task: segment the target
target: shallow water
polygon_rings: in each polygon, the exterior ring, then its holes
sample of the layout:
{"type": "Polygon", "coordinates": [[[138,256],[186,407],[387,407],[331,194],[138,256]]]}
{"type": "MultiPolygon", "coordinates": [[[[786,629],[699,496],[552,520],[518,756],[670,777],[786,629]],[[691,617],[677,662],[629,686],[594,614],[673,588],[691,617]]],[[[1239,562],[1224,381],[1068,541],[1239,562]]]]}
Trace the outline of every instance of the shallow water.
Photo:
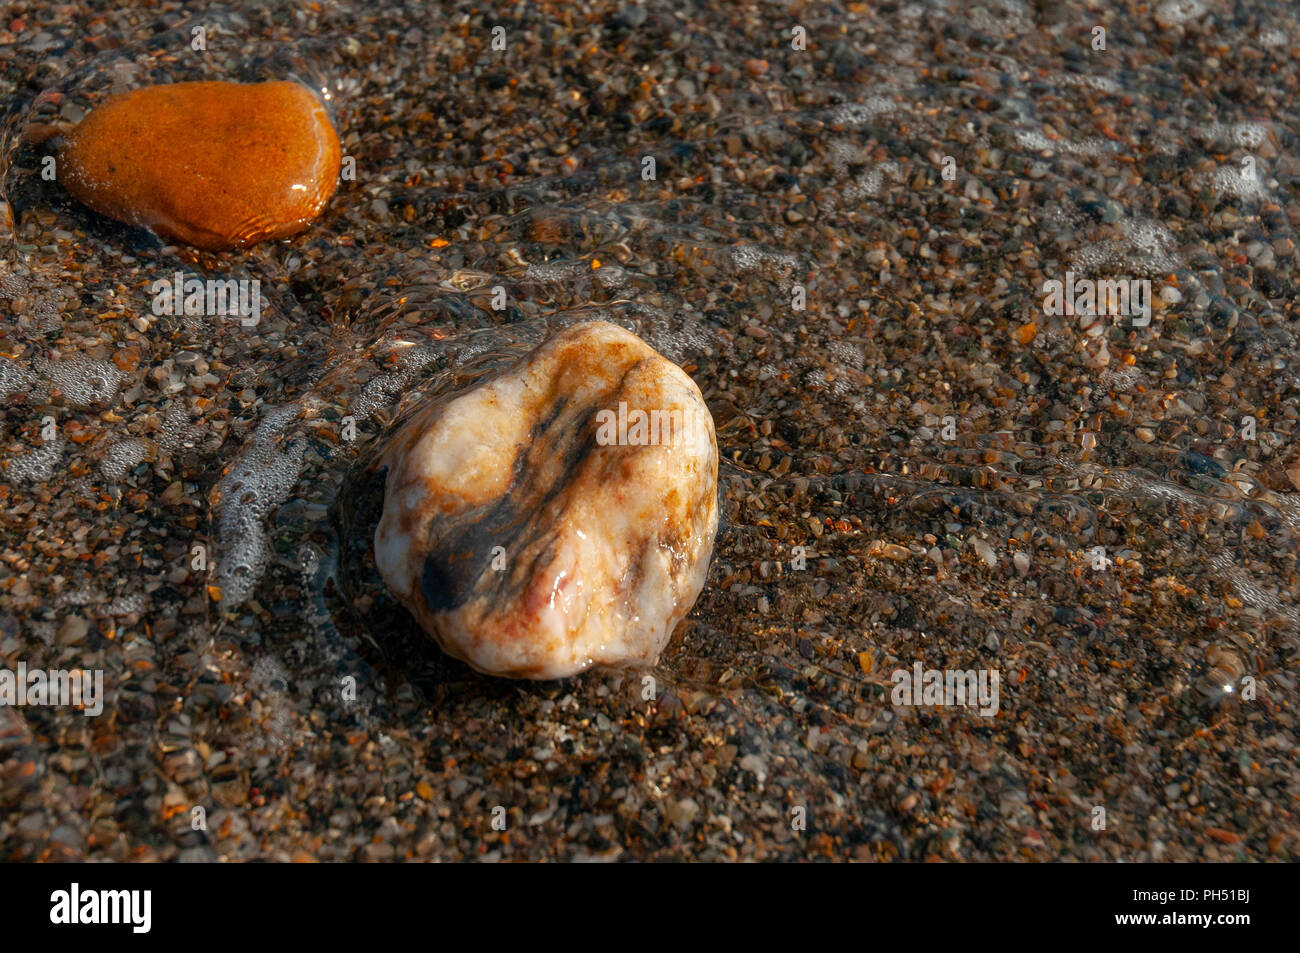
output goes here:
{"type": "MultiPolygon", "coordinates": [[[[106,667],[120,703],[109,775],[52,753],[110,744],[65,713],[13,711],[10,735],[58,781],[5,788],[12,825],[36,812],[77,829],[74,856],[155,838],[153,851],[248,857],[265,850],[365,857],[377,828],[396,856],[748,856],[1202,858],[1275,854],[1271,802],[1293,796],[1293,719],[1300,500],[1285,472],[1296,460],[1295,224],[1300,221],[1293,69],[1300,22],[1287,6],[1236,14],[1209,3],[1110,14],[1108,51],[1089,49],[1093,13],[1003,1],[965,10],[917,3],[801,14],[815,48],[791,51],[784,7],[729,11],[749,42],[731,43],[702,6],[576,19],[560,7],[512,19],[508,51],[491,53],[489,21],[468,12],[416,18],[397,5],[342,6],[326,28],[307,13],[209,15],[210,56],[185,56],[191,24],[145,30],[89,60],[69,53],[38,71],[5,123],[2,180],[14,221],[0,292],[10,311],[0,366],[6,550],[0,651],[8,660],[106,667]],[[493,682],[440,655],[384,591],[368,550],[383,484],[367,464],[405,413],[510,363],[559,326],[599,318],[629,327],[693,374],[717,421],[724,517],[706,591],[658,667],[537,686],[493,682]],[[198,254],[92,216],[38,176],[57,131],[110,92],[151,82],[293,76],[324,92],[356,173],[304,236],[227,255],[198,254]],[[1157,300],[1151,325],[1043,314],[1041,284],[1070,270],[1178,289],[1176,303],[1157,300]],[[269,303],[259,323],[150,316],[148,283],[175,273],[258,280],[269,303]],[[1001,671],[999,716],[891,706],[891,672],[923,666],[1001,671]],[[1260,684],[1259,701],[1228,699],[1211,650],[1230,651],[1260,684]],[[227,831],[206,836],[160,821],[166,804],[208,803],[227,831]],[[523,843],[498,844],[481,819],[497,803],[527,828],[523,843]],[[1122,819],[1107,839],[1088,827],[1096,803],[1122,819]],[[167,784],[124,792],[158,762],[167,784]],[[282,823],[275,801],[301,806],[310,821],[282,823]],[[92,623],[78,642],[62,637],[71,614],[92,623]],[[1198,836],[1204,827],[1240,831],[1238,842],[1198,836]],[[812,820],[796,833],[787,815],[801,805],[812,820]],[[86,737],[45,744],[53,725],[86,737]],[[106,797],[99,814],[65,808],[106,797]],[[216,564],[193,570],[195,544],[216,564]]],[[[13,851],[65,849],[61,840],[4,835],[13,851]]]]}

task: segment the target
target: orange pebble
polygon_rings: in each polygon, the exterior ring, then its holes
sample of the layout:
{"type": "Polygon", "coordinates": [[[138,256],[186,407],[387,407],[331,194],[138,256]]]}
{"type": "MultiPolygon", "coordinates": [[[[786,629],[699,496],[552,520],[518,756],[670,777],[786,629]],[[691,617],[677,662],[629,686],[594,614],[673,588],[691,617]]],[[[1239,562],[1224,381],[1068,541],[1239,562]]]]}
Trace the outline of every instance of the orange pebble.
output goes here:
{"type": "Polygon", "coordinates": [[[338,137],[320,100],[309,89],[293,81],[274,81],[260,83],[190,82],[148,87],[113,96],[85,117],[66,137],[58,161],[59,179],[72,196],[99,213],[133,225],[149,227],[161,235],[205,250],[218,251],[297,234],[317,218],[337,186],[342,157],[338,137]]]}

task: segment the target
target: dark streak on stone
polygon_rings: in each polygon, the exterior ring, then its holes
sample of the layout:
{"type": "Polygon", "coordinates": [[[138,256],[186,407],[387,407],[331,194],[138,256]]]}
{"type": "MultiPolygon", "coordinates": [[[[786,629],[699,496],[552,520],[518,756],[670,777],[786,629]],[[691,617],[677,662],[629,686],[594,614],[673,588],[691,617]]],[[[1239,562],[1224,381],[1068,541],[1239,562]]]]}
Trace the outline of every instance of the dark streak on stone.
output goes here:
{"type": "MultiPolygon", "coordinates": [[[[490,569],[493,547],[515,539],[530,540],[537,536],[527,525],[566,487],[595,444],[589,432],[595,410],[588,410],[561,434],[546,434],[546,428],[555,426],[566,402],[559,399],[544,426],[534,429],[527,443],[516,456],[510,483],[503,494],[489,503],[430,525],[429,546],[421,574],[421,590],[431,611],[453,611],[466,603],[475,593],[477,581],[490,569]],[[539,440],[542,446],[565,445],[558,481],[547,488],[534,487],[536,471],[528,467],[530,452],[539,440]]],[[[518,578],[530,578],[531,572],[521,577],[513,572],[504,572],[499,583],[488,587],[496,590],[518,578]]],[[[500,599],[513,598],[514,594],[497,591],[493,597],[500,599]]],[[[549,545],[533,562],[534,566],[550,551],[549,545]]]]}

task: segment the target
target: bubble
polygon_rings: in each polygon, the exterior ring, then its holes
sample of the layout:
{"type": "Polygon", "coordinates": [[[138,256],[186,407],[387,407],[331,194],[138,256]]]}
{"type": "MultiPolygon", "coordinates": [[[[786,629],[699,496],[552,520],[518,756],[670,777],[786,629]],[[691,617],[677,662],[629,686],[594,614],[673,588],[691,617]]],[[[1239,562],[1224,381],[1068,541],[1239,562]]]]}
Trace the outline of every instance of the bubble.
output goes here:
{"type": "Polygon", "coordinates": [[[883,162],[871,168],[843,188],[841,194],[845,200],[852,202],[868,197],[878,195],[887,175],[892,180],[898,179],[899,171],[897,165],[891,162],[883,162]]]}
{"type": "Polygon", "coordinates": [[[377,375],[365,384],[357,398],[348,409],[350,414],[359,423],[369,419],[377,410],[391,406],[411,385],[425,368],[436,359],[438,352],[432,348],[414,347],[402,353],[396,371],[377,375]]]}
{"type": "Polygon", "coordinates": [[[111,362],[93,360],[83,355],[74,355],[57,361],[43,361],[38,364],[39,369],[62,394],[64,398],[71,406],[84,407],[107,404],[114,400],[124,378],[121,372],[111,362]]]}
{"type": "Polygon", "coordinates": [[[1251,148],[1257,147],[1265,141],[1269,132],[1270,124],[1265,123],[1253,122],[1251,123],[1240,123],[1230,127],[1230,136],[1238,145],[1251,148]]]}
{"type": "Polygon", "coordinates": [[[69,606],[82,607],[103,601],[103,593],[88,586],[82,586],[61,593],[55,602],[56,607],[65,607],[69,606]]]}
{"type": "Polygon", "coordinates": [[[1011,35],[1022,29],[1024,24],[1033,20],[1027,5],[1021,0],[991,0],[991,2],[967,8],[963,11],[974,27],[982,32],[998,35],[1011,35]]]}
{"type": "Polygon", "coordinates": [[[1172,271],[1181,266],[1181,259],[1169,249],[1175,244],[1174,236],[1164,224],[1149,220],[1131,219],[1123,223],[1122,227],[1126,235],[1125,243],[1126,249],[1136,256],[1136,269],[1166,273],[1172,271]]]}
{"type": "Polygon", "coordinates": [[[107,480],[118,481],[124,478],[126,473],[147,457],[147,445],[141,439],[131,438],[113,444],[107,448],[100,464],[101,473],[107,480]]]}
{"type": "Polygon", "coordinates": [[[1207,11],[1207,6],[1204,0],[1166,0],[1156,8],[1155,17],[1158,23],[1165,27],[1180,25],[1203,15],[1207,11]]]}
{"type": "Polygon", "coordinates": [[[862,348],[850,342],[840,341],[835,341],[828,347],[828,352],[833,361],[844,366],[860,370],[864,367],[865,357],[862,348]]]}
{"type": "Polygon", "coordinates": [[[1228,166],[1198,177],[1198,182],[1208,187],[1218,194],[1244,198],[1266,198],[1269,193],[1258,173],[1251,175],[1245,173],[1242,169],[1228,166]]]}
{"type": "Polygon", "coordinates": [[[1173,483],[1131,471],[1117,470],[1111,474],[1111,482],[1116,489],[1134,496],[1154,500],[1164,500],[1190,504],[1198,504],[1198,496],[1173,483]]]}
{"type": "Polygon", "coordinates": [[[804,385],[811,390],[819,390],[824,391],[828,389],[828,381],[827,376],[824,370],[820,368],[813,368],[807,372],[804,378],[804,385]]]}
{"type": "Polygon", "coordinates": [[[146,601],[145,595],[141,593],[133,593],[115,597],[104,609],[105,614],[112,616],[122,616],[140,613],[145,609],[146,601]]]}
{"type": "Polygon", "coordinates": [[[195,445],[202,435],[203,430],[201,426],[192,426],[190,413],[182,401],[174,401],[168,407],[164,415],[163,433],[157,442],[160,448],[170,451],[195,445]]]}
{"type": "Polygon", "coordinates": [[[583,274],[590,270],[590,264],[586,262],[564,259],[558,259],[547,262],[530,264],[526,270],[525,279],[541,282],[563,282],[583,274]]]}
{"type": "Polygon", "coordinates": [[[268,411],[237,461],[217,483],[218,509],[217,533],[221,553],[214,576],[221,593],[220,602],[223,609],[238,607],[251,595],[267,566],[268,548],[263,522],[273,510],[287,499],[303,469],[306,444],[300,437],[288,439],[284,431],[299,417],[300,407],[287,405],[268,411]]]}
{"type": "Polygon", "coordinates": [[[1098,379],[1099,386],[1103,389],[1117,393],[1124,393],[1129,391],[1146,376],[1142,370],[1133,366],[1124,366],[1124,367],[1108,369],[1101,374],[1098,379]]]}
{"type": "Polygon", "coordinates": [[[1116,144],[1103,138],[1094,137],[1078,142],[1061,139],[1052,140],[1039,130],[1019,130],[1016,134],[1017,141],[1022,147],[1035,152],[1047,152],[1063,154],[1093,156],[1116,150],[1116,144]]]}
{"type": "Polygon", "coordinates": [[[827,116],[828,122],[855,126],[863,125],[900,108],[900,104],[881,96],[873,96],[862,102],[840,105],[829,110],[827,116]]]}
{"type": "Polygon", "coordinates": [[[39,447],[12,459],[3,472],[11,483],[42,483],[48,481],[54,474],[63,454],[64,442],[61,435],[39,447]]]}
{"type": "Polygon", "coordinates": [[[257,691],[274,691],[283,692],[287,690],[289,681],[287,673],[281,663],[276,659],[270,656],[263,656],[256,661],[251,670],[249,679],[251,687],[257,691]]]}
{"type": "Polygon", "coordinates": [[[0,358],[0,399],[6,398],[13,394],[24,392],[35,382],[36,376],[32,371],[14,361],[0,358]]]}
{"type": "Polygon", "coordinates": [[[744,272],[758,271],[768,268],[779,274],[785,274],[794,269],[798,263],[798,259],[791,253],[779,252],[750,244],[730,246],[730,258],[737,271],[744,272]]]}
{"type": "Polygon", "coordinates": [[[220,606],[224,609],[238,607],[251,595],[268,562],[268,548],[263,527],[255,520],[247,518],[246,514],[236,512],[234,517],[222,520],[219,529],[221,556],[213,575],[214,581],[220,592],[220,606]]]}
{"type": "Polygon", "coordinates": [[[849,165],[868,161],[869,153],[859,144],[851,140],[843,139],[835,139],[828,144],[827,154],[833,167],[838,175],[845,175],[849,165]]]}
{"type": "Polygon", "coordinates": [[[1098,91],[1112,94],[1117,93],[1121,90],[1120,84],[1114,80],[1107,77],[1094,75],[1065,74],[1057,77],[1057,81],[1063,85],[1071,87],[1082,87],[1094,89],[1098,91]]]}
{"type": "Polygon", "coordinates": [[[1167,275],[1181,267],[1183,261],[1170,249],[1174,242],[1174,237],[1167,227],[1155,221],[1143,219],[1129,219],[1120,223],[1124,238],[1106,240],[1083,249],[1073,259],[1071,267],[1082,271],[1091,270],[1114,269],[1121,273],[1152,277],[1167,275]]]}

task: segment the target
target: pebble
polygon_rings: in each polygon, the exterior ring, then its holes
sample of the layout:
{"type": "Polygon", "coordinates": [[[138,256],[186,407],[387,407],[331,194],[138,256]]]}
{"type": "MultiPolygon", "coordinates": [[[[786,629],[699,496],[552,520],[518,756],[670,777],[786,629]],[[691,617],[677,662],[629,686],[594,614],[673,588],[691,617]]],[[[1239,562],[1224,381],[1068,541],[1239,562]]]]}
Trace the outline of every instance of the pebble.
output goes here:
{"type": "Polygon", "coordinates": [[[997,565],[997,557],[988,543],[984,540],[978,537],[972,537],[970,541],[973,549],[985,564],[991,568],[997,565]]]}
{"type": "Polygon", "coordinates": [[[63,645],[78,645],[83,642],[89,630],[89,623],[82,615],[70,615],[65,620],[58,633],[59,642],[63,645]]]}
{"type": "Polygon", "coordinates": [[[390,589],[445,651],[485,673],[518,678],[564,678],[593,666],[652,665],[703,588],[717,524],[717,453],[713,422],[697,387],[687,374],[629,332],[602,321],[566,328],[499,376],[438,402],[407,420],[378,461],[388,468],[383,514],[375,535],[376,564],[390,589]],[[672,433],[645,428],[643,416],[657,411],[680,416],[672,433]]]}
{"type": "MultiPolygon", "coordinates": [[[[335,77],[360,177],[299,240],[254,246],[236,273],[293,283],[255,334],[152,317],[143,290],[174,269],[146,246],[136,256],[64,206],[0,212],[20,254],[0,281],[0,313],[12,311],[0,372],[9,420],[0,476],[7,576],[0,598],[0,653],[35,664],[103,669],[112,691],[101,719],[53,706],[29,717],[0,705],[0,798],[10,805],[9,860],[189,860],[495,859],[1010,861],[1294,860],[1300,839],[1290,801],[1297,728],[1288,632],[1295,630],[1291,469],[1297,485],[1295,346],[1286,311],[1300,207],[1287,154],[1259,171],[1264,197],[1217,195],[1198,175],[1265,152],[1223,131],[1216,149],[1196,136],[1206,123],[1274,114],[1288,49],[1254,44],[1255,21],[1192,24],[1139,71],[1084,77],[1050,30],[991,45],[956,12],[926,5],[927,25],[945,36],[940,57],[871,38],[914,34],[915,4],[879,4],[842,30],[835,11],[800,10],[816,49],[800,55],[765,17],[735,17],[736,43],[710,43],[711,24],[623,1],[576,8],[545,36],[515,25],[488,67],[484,29],[431,31],[419,17],[344,1],[306,19],[227,17],[204,72],[304,53],[309,74],[335,77]],[[565,687],[493,692],[436,662],[394,613],[369,555],[383,478],[338,497],[349,463],[389,439],[390,398],[457,379],[546,322],[580,316],[643,322],[699,383],[726,433],[716,583],[691,611],[689,634],[648,675],[590,673],[565,687]],[[248,445],[294,489],[262,477],[244,486],[269,563],[245,609],[219,612],[211,573],[192,569],[191,546],[212,541],[211,481],[248,445]],[[1001,725],[893,706],[874,683],[914,665],[1002,668],[1001,725]],[[1158,295],[1147,327],[1109,320],[1096,338],[1042,309],[1037,282],[1081,275],[1150,277],[1158,295]],[[1198,679],[1219,636],[1260,681],[1258,699],[1204,695],[1198,679]],[[122,380],[69,397],[40,355],[111,364],[122,380]],[[279,658],[301,690],[252,689],[249,669],[279,658]],[[930,550],[913,563],[868,559],[874,538],[930,550]],[[1246,499],[1184,450],[1261,481],[1246,499]],[[659,182],[637,175],[629,129],[658,157],[659,182]],[[666,804],[693,798],[700,811],[681,834],[665,819],[666,804]],[[346,517],[334,570],[319,512],[346,517]],[[90,621],[81,644],[62,647],[57,635],[69,614],[90,621]],[[1006,560],[987,572],[966,539],[975,532],[1006,560]],[[188,347],[223,381],[196,394],[201,364],[174,361],[188,347]],[[58,432],[54,455],[33,459],[47,414],[58,432]],[[1115,571],[1096,573],[1080,557],[1105,542],[1115,571]],[[915,107],[935,80],[954,89],[936,109],[915,107]],[[1241,246],[1276,243],[1273,274],[1241,246]],[[339,704],[338,677],[358,673],[357,701],[339,704]],[[519,226],[544,219],[563,227],[533,242],[519,226]],[[1244,51],[1207,73],[1208,54],[1227,43],[1244,51]],[[496,282],[510,290],[505,313],[483,309],[496,282]],[[552,56],[581,49],[581,83],[552,56]],[[1212,222],[1225,203],[1241,210],[1239,231],[1212,222]],[[206,805],[209,833],[190,830],[189,805],[206,805]],[[253,438],[288,403],[305,413],[253,438]],[[791,831],[792,805],[809,804],[808,833],[791,831]],[[49,479],[15,482],[13,468],[41,464],[49,479]],[[629,30],[610,13],[624,2],[645,28],[629,30]],[[1090,831],[1090,808],[1102,803],[1111,830],[1090,831]],[[478,62],[487,82],[446,84],[478,62]],[[942,441],[940,417],[959,420],[960,441],[942,441]],[[773,56],[765,76],[749,76],[748,56],[773,56]],[[108,612],[107,597],[137,601],[127,617],[108,612]],[[349,32],[317,42],[308,20],[349,32]],[[478,267],[478,284],[433,290],[478,267]],[[957,154],[956,182],[939,175],[946,152],[957,154]],[[1082,461],[1081,434],[1108,436],[1082,461]],[[806,311],[790,307],[794,282],[808,290],[806,311]],[[351,442],[339,435],[344,413],[361,424],[351,442]],[[63,823],[81,836],[68,846],[51,832],[63,823]],[[1241,437],[1246,413],[1260,424],[1256,440],[1241,437]]],[[[3,80],[24,104],[26,76],[78,94],[195,77],[188,25],[161,35],[155,17],[123,5],[84,17],[75,4],[49,6],[47,54],[14,47],[3,80]]],[[[27,116],[79,122],[70,100],[43,99],[27,116]]],[[[22,149],[11,171],[36,174],[40,149],[22,149]]]]}
{"type": "Polygon", "coordinates": [[[668,801],[665,808],[666,819],[676,828],[680,831],[684,831],[692,825],[699,811],[699,804],[692,798],[686,798],[679,801],[668,801]]]}
{"type": "Polygon", "coordinates": [[[756,755],[751,754],[745,756],[740,760],[739,765],[741,769],[754,775],[760,783],[766,780],[767,774],[766,764],[763,759],[756,755]]]}
{"type": "Polygon", "coordinates": [[[1288,478],[1296,489],[1300,491],[1300,459],[1297,459],[1295,463],[1285,471],[1288,478]]]}
{"type": "Polygon", "coordinates": [[[72,196],[95,211],[124,223],[151,228],[160,235],[206,250],[219,251],[297,234],[317,218],[337,186],[341,160],[339,139],[322,104],[310,90],[294,81],[254,83],[190,82],[153,86],[111,96],[67,134],[58,158],[58,179],[72,196]]]}

